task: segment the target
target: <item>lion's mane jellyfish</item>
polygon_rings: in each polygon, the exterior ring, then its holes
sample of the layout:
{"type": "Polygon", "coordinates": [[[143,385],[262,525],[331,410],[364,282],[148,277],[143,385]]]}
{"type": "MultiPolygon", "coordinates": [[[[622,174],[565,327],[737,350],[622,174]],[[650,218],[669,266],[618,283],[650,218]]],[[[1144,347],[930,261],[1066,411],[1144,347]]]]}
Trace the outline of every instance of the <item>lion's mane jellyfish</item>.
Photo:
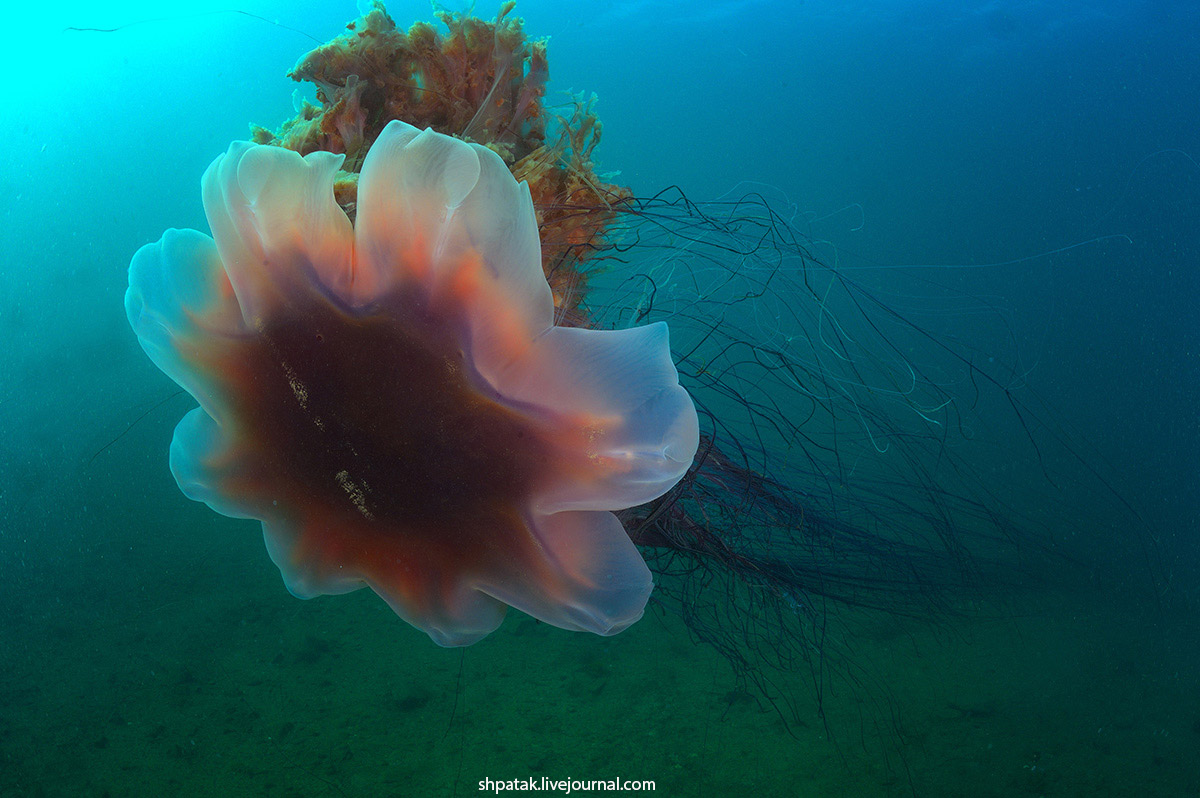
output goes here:
{"type": "Polygon", "coordinates": [[[650,572],[613,511],[645,503],[665,493],[690,467],[698,444],[697,414],[671,359],[665,323],[609,332],[555,325],[552,294],[540,267],[540,243],[530,195],[491,149],[393,120],[375,139],[362,165],[355,225],[334,201],[334,178],[344,156],[318,150],[305,156],[277,147],[235,142],[203,175],[204,206],[215,240],[192,231],[171,231],[133,257],[126,306],[130,322],[151,359],[201,403],[178,426],[171,448],[171,468],[184,493],[229,516],[261,519],[268,549],[293,594],[305,597],[371,587],[402,617],[444,645],[470,644],[498,627],[508,604],[559,627],[612,635],[640,618],[652,587],[650,572]]]}
{"type": "Polygon", "coordinates": [[[347,32],[301,58],[290,76],[316,85],[316,98],[276,131],[252,127],[254,144],[234,144],[204,176],[204,200],[214,238],[177,230],[139,252],[130,270],[129,317],[150,356],[201,403],[179,426],[170,457],[183,491],[226,514],[262,518],[270,553],[296,595],[343,592],[367,584],[440,643],[469,643],[497,627],[505,603],[562,627],[611,633],[638,619],[653,589],[652,606],[679,616],[695,637],[717,648],[784,716],[799,711],[781,674],[810,673],[819,700],[837,672],[860,684],[864,673],[826,640],[847,638],[833,625],[862,612],[928,619],[1009,583],[1012,561],[1050,546],[961,456],[955,443],[970,437],[971,407],[989,389],[1026,425],[1029,411],[995,378],[936,335],[911,324],[864,284],[813,259],[799,230],[759,196],[697,205],[675,189],[640,198],[598,176],[591,159],[602,132],[591,99],[577,96],[560,116],[542,102],[549,74],[545,42],[528,40],[507,2],[494,22],[439,12],[445,33],[424,22],[400,31],[379,2],[347,32]],[[940,361],[907,353],[947,353],[940,361]],[[968,385],[961,397],[943,386],[968,385]]]}

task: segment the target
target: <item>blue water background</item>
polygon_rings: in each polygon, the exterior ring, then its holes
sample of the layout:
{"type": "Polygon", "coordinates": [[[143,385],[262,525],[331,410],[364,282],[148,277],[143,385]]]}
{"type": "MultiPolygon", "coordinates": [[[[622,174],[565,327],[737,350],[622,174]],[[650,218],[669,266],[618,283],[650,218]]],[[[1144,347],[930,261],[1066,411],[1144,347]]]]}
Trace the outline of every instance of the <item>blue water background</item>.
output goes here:
{"type": "MultiPolygon", "coordinates": [[[[1189,3],[947,2],[614,2],[607,5],[526,0],[516,8],[532,34],[550,36],[551,92],[595,91],[605,126],[598,163],[642,194],[676,183],[698,200],[757,190],[788,211],[824,260],[852,269],[925,324],[1005,368],[1012,384],[1044,401],[1094,472],[1117,489],[1160,541],[1174,596],[1186,604],[1199,598],[1200,474],[1200,22],[1189,3]],[[956,311],[930,283],[989,301],[996,314],[956,311]]],[[[86,629],[99,597],[165,590],[157,576],[203,560],[217,570],[272,567],[212,542],[146,535],[170,517],[202,529],[209,512],[178,496],[165,465],[170,429],[189,404],[181,398],[125,429],[173,390],[141,353],[121,311],[129,256],[168,227],[205,228],[198,179],[208,163],[253,122],[273,128],[294,113],[288,69],[310,47],[335,35],[358,12],[353,3],[247,2],[238,7],[286,27],[200,3],[188,7],[68,5],[4,21],[15,64],[2,107],[6,157],[0,159],[0,570],[6,616],[39,619],[21,627],[86,629]],[[63,30],[68,26],[108,28],[137,23],[110,33],[63,30]]],[[[1086,514],[1094,488],[1075,494],[1071,457],[1054,452],[1058,512],[1086,514]]],[[[1014,415],[986,414],[988,440],[1024,436],[1014,415]]],[[[401,24],[431,17],[425,2],[392,2],[388,11],[401,24]]],[[[973,461],[1004,478],[1003,458],[982,451],[973,461]]],[[[27,666],[37,652],[24,642],[7,653],[27,666]]],[[[201,594],[207,582],[200,576],[179,588],[201,594]]]]}

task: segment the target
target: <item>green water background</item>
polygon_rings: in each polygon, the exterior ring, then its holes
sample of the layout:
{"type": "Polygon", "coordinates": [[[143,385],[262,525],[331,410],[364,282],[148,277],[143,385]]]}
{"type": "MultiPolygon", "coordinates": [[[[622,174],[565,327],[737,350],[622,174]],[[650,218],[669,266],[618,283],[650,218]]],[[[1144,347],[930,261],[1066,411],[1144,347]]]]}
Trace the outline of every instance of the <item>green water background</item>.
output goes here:
{"type": "MultiPolygon", "coordinates": [[[[301,603],[287,595],[252,523],[224,519],[180,496],[165,465],[173,423],[192,405],[141,354],[120,308],[129,255],[168,226],[204,228],[197,181],[207,163],[253,122],[272,126],[293,113],[287,68],[313,43],[298,33],[240,14],[171,17],[107,33],[63,32],[163,16],[162,8],[64,8],[7,22],[22,78],[9,84],[0,232],[0,668],[0,792],[7,795],[469,795],[483,778],[652,778],[666,795],[1183,795],[1200,791],[1200,680],[1196,667],[1197,402],[1198,188],[1197,98],[1195,20],[1183,5],[1138,9],[1041,3],[1005,11],[988,5],[772,3],[617,3],[605,12],[532,1],[518,8],[533,33],[551,35],[552,89],[597,91],[606,128],[599,159],[641,193],[674,183],[701,199],[758,187],[803,223],[822,256],[850,267],[970,266],[861,272],[900,309],[982,355],[1021,365],[1021,378],[1083,442],[1086,459],[1127,497],[1160,541],[1171,579],[1166,601],[1155,601],[1120,529],[1070,533],[1096,590],[1038,589],[950,624],[847,615],[848,648],[873,678],[826,698],[833,741],[814,710],[790,729],[674,618],[650,617],[612,640],[566,634],[515,615],[490,639],[464,652],[437,649],[367,593],[301,603]],[[945,285],[1000,308],[985,319],[945,302],[945,285]],[[1025,257],[1116,234],[1052,257],[1025,257]]],[[[352,4],[258,5],[243,8],[326,40],[357,13],[352,4]]],[[[1093,516],[1095,489],[1061,453],[1049,455],[1058,478],[1041,518],[1093,516]]],[[[981,443],[965,459],[1018,498],[1031,480],[1000,450],[981,443]]],[[[1021,436],[1010,414],[983,412],[982,442],[1021,436]]],[[[430,17],[424,4],[392,4],[398,22],[430,17]]]]}

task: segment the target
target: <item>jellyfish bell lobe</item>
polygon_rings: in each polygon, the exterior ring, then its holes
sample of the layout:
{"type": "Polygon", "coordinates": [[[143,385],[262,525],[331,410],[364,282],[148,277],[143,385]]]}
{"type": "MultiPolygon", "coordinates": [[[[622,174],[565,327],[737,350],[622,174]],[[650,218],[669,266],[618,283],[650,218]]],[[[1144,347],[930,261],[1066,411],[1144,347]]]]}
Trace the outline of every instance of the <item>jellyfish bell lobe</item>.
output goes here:
{"type": "Polygon", "coordinates": [[[133,257],[126,306],[130,322],[151,359],[201,403],[177,426],[170,465],[183,493],[225,515],[260,519],[270,554],[294,595],[308,597],[371,587],[402,617],[443,645],[468,645],[497,628],[508,605],[562,628],[612,635],[639,619],[652,588],[650,572],[613,511],[649,501],[669,490],[688,470],[699,441],[696,412],[671,359],[666,324],[616,331],[555,327],[553,299],[541,266],[538,230],[529,188],[515,180],[499,156],[486,148],[396,121],[386,126],[364,161],[353,225],[333,199],[333,182],[341,157],[237,142],[207,170],[202,195],[213,238],[191,231],[171,231],[133,257]]]}

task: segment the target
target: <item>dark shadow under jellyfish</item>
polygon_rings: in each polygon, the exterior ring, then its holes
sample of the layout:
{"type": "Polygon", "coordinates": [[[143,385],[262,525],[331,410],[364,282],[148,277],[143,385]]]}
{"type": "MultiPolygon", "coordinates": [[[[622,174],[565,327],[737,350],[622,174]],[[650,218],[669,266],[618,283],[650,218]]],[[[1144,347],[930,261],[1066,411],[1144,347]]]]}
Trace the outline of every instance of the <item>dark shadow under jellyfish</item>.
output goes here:
{"type": "Polygon", "coordinates": [[[399,615],[444,645],[467,645],[497,628],[508,605],[561,628],[613,635],[651,609],[676,615],[787,720],[803,720],[789,680],[807,674],[819,705],[833,681],[871,679],[845,646],[845,623],[866,612],[893,619],[948,617],[1023,582],[1054,578],[1070,556],[1044,523],[996,487],[968,456],[976,420],[999,407],[1010,414],[1034,472],[1058,456],[1081,460],[1075,440],[974,351],[908,319],[879,290],[814,258],[801,232],[760,195],[696,205],[675,189],[640,198],[598,176],[591,158],[602,131],[590,100],[578,97],[559,115],[543,102],[548,74],[545,41],[530,41],[507,4],[494,22],[443,12],[444,33],[423,22],[401,31],[378,3],[344,35],[302,57],[290,76],[316,85],[316,99],[275,132],[261,128],[213,162],[202,183],[212,236],[176,230],[140,251],[131,265],[127,312],[145,350],[200,403],[180,424],[171,449],[171,467],[183,492],[225,514],[261,520],[269,552],[293,594],[305,597],[372,587],[399,615]]]}

